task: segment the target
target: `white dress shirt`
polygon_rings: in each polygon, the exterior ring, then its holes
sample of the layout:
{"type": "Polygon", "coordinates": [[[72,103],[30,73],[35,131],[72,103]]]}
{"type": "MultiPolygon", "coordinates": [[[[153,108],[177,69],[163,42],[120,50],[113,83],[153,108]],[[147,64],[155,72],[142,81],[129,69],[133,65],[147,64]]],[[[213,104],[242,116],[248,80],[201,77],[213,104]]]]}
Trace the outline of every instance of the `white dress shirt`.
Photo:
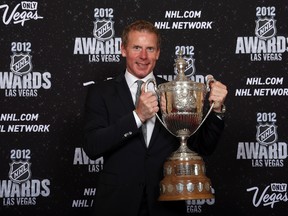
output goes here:
{"type": "MultiPolygon", "coordinates": [[[[138,85],[137,85],[136,81],[139,80],[138,78],[134,76],[126,70],[125,74],[125,78],[131,93],[133,99],[134,105],[135,103],[136,97],[136,93],[138,85]]],[[[156,116],[153,116],[152,118],[146,121],[147,131],[147,148],[149,144],[152,134],[153,131],[156,118],[156,116]]],[[[133,112],[136,123],[139,129],[142,125],[142,123],[135,110],[133,112]]],[[[155,78],[152,71],[144,78],[140,80],[143,80],[145,82],[150,78],[156,79],[155,78]]],[[[155,92],[153,86],[149,85],[148,88],[149,91],[151,91],[155,92]]]]}

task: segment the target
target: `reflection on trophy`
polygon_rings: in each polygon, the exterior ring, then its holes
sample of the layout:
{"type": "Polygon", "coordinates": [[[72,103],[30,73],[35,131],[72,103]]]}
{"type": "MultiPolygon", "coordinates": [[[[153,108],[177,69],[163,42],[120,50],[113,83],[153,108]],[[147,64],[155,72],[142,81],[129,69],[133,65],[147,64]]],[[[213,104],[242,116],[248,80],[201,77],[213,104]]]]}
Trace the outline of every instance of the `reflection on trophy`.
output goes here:
{"type": "Polygon", "coordinates": [[[205,120],[209,113],[211,112],[213,105],[211,107],[204,119],[203,120],[202,113],[205,96],[209,88],[209,82],[213,80],[213,76],[207,83],[207,88],[205,84],[195,82],[190,80],[185,76],[184,72],[187,65],[186,61],[182,58],[182,54],[179,54],[176,60],[176,66],[178,73],[175,80],[156,86],[156,81],[152,79],[148,80],[145,84],[145,88],[147,92],[149,83],[153,83],[156,92],[160,101],[160,108],[162,115],[162,119],[156,114],[157,117],[166,129],[172,134],[180,139],[180,147],[168,158],[164,164],[164,178],[160,183],[160,201],[180,200],[203,199],[208,199],[214,197],[211,191],[211,184],[210,179],[205,176],[205,164],[201,156],[187,147],[187,139],[196,132],[205,120]]]}

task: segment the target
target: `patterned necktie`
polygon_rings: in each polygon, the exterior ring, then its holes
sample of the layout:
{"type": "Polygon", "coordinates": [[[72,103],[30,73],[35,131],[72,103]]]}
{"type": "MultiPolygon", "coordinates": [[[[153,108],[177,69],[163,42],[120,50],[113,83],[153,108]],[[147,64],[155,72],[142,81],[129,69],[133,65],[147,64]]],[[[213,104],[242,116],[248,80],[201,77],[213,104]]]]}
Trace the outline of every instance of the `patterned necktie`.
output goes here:
{"type": "MultiPolygon", "coordinates": [[[[144,82],[141,80],[137,80],[136,82],[138,86],[137,89],[136,93],[135,106],[137,106],[140,94],[141,94],[141,87],[144,82]]],[[[147,145],[147,125],[143,123],[142,126],[142,131],[145,142],[147,145]]]]}
{"type": "Polygon", "coordinates": [[[141,87],[144,82],[141,80],[137,80],[136,82],[138,86],[137,85],[136,97],[135,102],[135,106],[137,106],[140,94],[141,94],[141,87]]]}

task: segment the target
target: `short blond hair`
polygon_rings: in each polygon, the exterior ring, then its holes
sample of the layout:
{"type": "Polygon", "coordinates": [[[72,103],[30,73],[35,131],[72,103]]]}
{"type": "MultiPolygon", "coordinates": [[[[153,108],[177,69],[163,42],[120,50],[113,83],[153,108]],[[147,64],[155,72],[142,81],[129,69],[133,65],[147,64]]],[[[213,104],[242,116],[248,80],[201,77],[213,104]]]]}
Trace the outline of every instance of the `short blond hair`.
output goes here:
{"type": "Polygon", "coordinates": [[[151,22],[144,20],[137,20],[124,28],[121,39],[122,39],[122,45],[125,47],[127,47],[128,41],[128,34],[132,31],[140,31],[138,32],[144,31],[155,34],[157,37],[157,48],[160,49],[161,43],[161,36],[158,30],[151,22]]]}

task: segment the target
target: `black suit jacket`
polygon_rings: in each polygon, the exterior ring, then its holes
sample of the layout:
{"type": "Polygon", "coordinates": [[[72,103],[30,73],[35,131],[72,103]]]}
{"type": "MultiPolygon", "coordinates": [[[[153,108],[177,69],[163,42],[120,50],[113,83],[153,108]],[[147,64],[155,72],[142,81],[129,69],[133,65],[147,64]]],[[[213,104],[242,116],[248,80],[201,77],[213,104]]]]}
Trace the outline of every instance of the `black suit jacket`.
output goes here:
{"type": "MultiPolygon", "coordinates": [[[[161,124],[157,118],[150,142],[147,149],[141,130],[137,126],[132,111],[135,109],[130,91],[127,84],[123,73],[114,79],[105,81],[91,87],[88,91],[85,108],[85,141],[83,147],[86,153],[92,160],[102,156],[104,157],[104,168],[100,173],[97,184],[97,188],[96,197],[94,202],[95,210],[95,216],[109,215],[110,216],[115,215],[136,216],[143,194],[146,195],[151,216],[156,216],[180,215],[180,211],[185,212],[184,202],[164,202],[157,201],[159,194],[159,185],[160,181],[163,177],[163,165],[165,161],[179,146],[179,140],[168,132],[161,124]]],[[[188,144],[190,148],[201,154],[209,154],[213,152],[224,126],[223,122],[211,113],[196,134],[192,136],[188,139],[188,144]]],[[[156,79],[157,85],[167,81],[157,77],[156,79]]]]}

